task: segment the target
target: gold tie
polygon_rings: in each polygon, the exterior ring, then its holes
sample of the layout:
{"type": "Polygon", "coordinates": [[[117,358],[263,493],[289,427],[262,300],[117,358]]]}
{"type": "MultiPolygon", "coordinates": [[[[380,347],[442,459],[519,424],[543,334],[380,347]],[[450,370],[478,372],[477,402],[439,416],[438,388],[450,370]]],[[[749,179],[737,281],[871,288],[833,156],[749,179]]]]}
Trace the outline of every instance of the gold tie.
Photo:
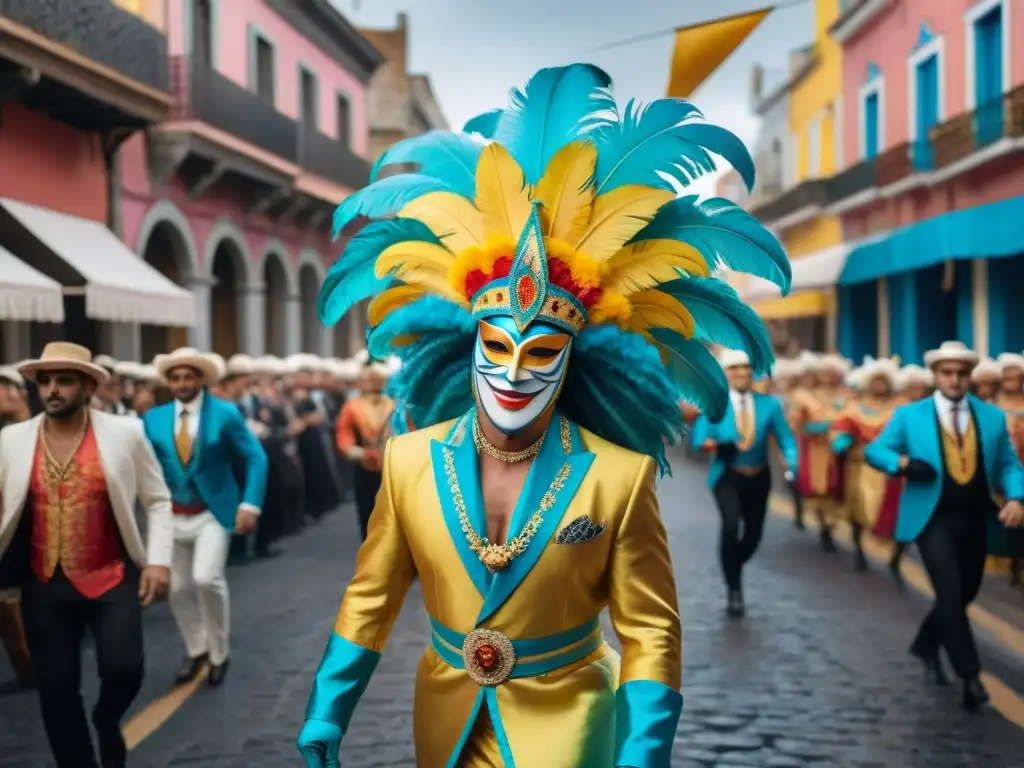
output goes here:
{"type": "Polygon", "coordinates": [[[190,458],[192,450],[193,442],[189,429],[189,410],[183,409],[180,415],[180,425],[175,440],[176,449],[180,460],[183,465],[187,464],[190,458]]]}
{"type": "Polygon", "coordinates": [[[740,446],[743,451],[749,449],[753,442],[754,434],[754,428],[752,415],[750,406],[749,395],[745,394],[740,396],[740,413],[738,429],[741,438],[741,442],[740,446]]]}

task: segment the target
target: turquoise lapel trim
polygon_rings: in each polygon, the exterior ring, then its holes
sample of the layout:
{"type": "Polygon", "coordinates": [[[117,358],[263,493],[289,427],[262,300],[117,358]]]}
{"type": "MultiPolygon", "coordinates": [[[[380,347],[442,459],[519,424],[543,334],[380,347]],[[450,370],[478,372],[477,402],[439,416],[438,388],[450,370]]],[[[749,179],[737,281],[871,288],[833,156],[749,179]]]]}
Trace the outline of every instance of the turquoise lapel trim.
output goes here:
{"type": "Polygon", "coordinates": [[[459,503],[465,506],[467,516],[475,531],[486,533],[486,522],[475,446],[469,435],[471,419],[476,411],[471,411],[458,420],[443,442],[435,440],[431,443],[432,466],[435,484],[447,529],[470,578],[482,596],[486,595],[491,585],[491,574],[471,549],[459,519],[459,503]]]}
{"type": "Polygon", "coordinates": [[[917,418],[910,421],[909,440],[918,450],[919,457],[931,465],[941,474],[944,467],[944,461],[941,449],[939,432],[941,428],[934,400],[930,397],[920,402],[917,411],[917,418]]]}
{"type": "Polygon", "coordinates": [[[184,468],[187,474],[192,475],[200,465],[203,451],[208,442],[208,436],[217,426],[211,422],[216,418],[212,402],[212,397],[209,392],[204,390],[199,415],[199,427],[194,444],[192,453],[188,465],[184,468]]]}
{"type": "Polygon", "coordinates": [[[491,616],[519,586],[539,560],[549,542],[553,538],[561,520],[574,497],[596,455],[585,450],[577,426],[556,412],[546,435],[544,443],[530,470],[510,525],[510,539],[521,533],[538,510],[544,510],[534,536],[523,553],[513,559],[507,568],[495,574],[477,620],[478,626],[491,616]]]}

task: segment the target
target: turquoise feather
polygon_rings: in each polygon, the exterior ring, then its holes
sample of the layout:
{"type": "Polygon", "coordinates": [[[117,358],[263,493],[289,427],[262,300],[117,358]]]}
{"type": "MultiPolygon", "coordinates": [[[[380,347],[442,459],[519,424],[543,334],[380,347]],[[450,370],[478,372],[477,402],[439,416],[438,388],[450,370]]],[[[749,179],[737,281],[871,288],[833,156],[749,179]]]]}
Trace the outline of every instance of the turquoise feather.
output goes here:
{"type": "Polygon", "coordinates": [[[375,265],[377,258],[384,249],[397,243],[411,241],[439,242],[427,226],[416,220],[399,218],[369,223],[348,242],[343,252],[327,273],[319,295],[318,304],[318,313],[324,325],[331,326],[338,322],[350,308],[359,302],[377,295],[387,288],[393,282],[391,277],[378,278],[375,274],[375,265]]]}
{"type": "Polygon", "coordinates": [[[478,134],[487,139],[492,139],[496,131],[499,120],[504,113],[503,109],[495,109],[476,116],[467,121],[463,127],[462,132],[465,134],[478,134]]]}
{"type": "Polygon", "coordinates": [[[697,336],[703,340],[716,343],[728,348],[742,350],[748,353],[755,372],[765,372],[770,370],[774,357],[770,339],[764,324],[755,311],[742,302],[734,289],[721,279],[687,276],[659,285],[658,289],[681,302],[692,315],[697,327],[697,336]]]}
{"type": "Polygon", "coordinates": [[[681,141],[689,142],[725,159],[737,171],[744,182],[748,191],[753,189],[756,179],[756,172],[753,159],[748,149],[734,133],[720,126],[704,122],[692,121],[681,124],[675,131],[681,141]]]}
{"type": "Polygon", "coordinates": [[[602,115],[614,107],[614,101],[606,89],[611,86],[611,79],[603,70],[589,64],[574,64],[569,66],[542,69],[531,78],[524,90],[514,89],[511,95],[512,105],[499,119],[494,138],[506,148],[522,169],[528,183],[536,184],[542,176],[549,162],[560,149],[607,121],[602,115]]]}
{"type": "Polygon", "coordinates": [[[336,209],[333,218],[333,237],[337,237],[345,227],[359,216],[375,219],[393,216],[409,202],[424,195],[437,191],[454,192],[450,185],[441,180],[420,174],[400,174],[379,180],[346,198],[336,209]]]}
{"type": "Polygon", "coordinates": [[[699,203],[696,195],[677,198],[663,206],[654,217],[630,242],[665,238],[687,243],[698,249],[713,269],[725,267],[771,281],[780,287],[784,295],[789,292],[791,281],[791,267],[784,249],[777,239],[754,217],[735,204],[722,198],[713,198],[699,203]]]}
{"type": "Polygon", "coordinates": [[[728,383],[719,363],[701,341],[686,338],[673,330],[662,328],[651,328],[650,332],[660,350],[666,352],[668,359],[666,366],[684,398],[695,405],[713,422],[718,422],[724,416],[728,402],[728,383]]]}
{"type": "Polygon", "coordinates": [[[425,134],[399,142],[382,155],[371,172],[370,181],[375,182],[383,169],[396,164],[414,164],[418,167],[415,173],[444,182],[457,194],[470,199],[476,196],[476,165],[485,145],[465,134],[437,131],[432,131],[425,134]]]}
{"type": "Polygon", "coordinates": [[[728,132],[702,122],[703,116],[695,106],[683,99],[661,99],[646,105],[632,98],[628,103],[621,120],[595,129],[592,137],[599,151],[596,170],[597,194],[605,194],[624,185],[642,185],[669,190],[675,189],[660,173],[685,184],[716,169],[716,163],[707,150],[725,153],[726,159],[753,167],[747,151],[738,140],[728,141],[724,136],[732,136],[728,132]],[[711,141],[713,145],[705,148],[702,141],[711,141]]]}

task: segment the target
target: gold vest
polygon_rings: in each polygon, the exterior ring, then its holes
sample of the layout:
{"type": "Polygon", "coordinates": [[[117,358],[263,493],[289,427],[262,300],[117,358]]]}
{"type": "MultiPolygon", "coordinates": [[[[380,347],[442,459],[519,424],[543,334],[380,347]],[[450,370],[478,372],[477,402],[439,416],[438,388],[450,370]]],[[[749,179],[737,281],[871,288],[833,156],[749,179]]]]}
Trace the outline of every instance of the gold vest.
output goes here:
{"type": "Polygon", "coordinates": [[[944,428],[940,428],[945,468],[950,477],[959,485],[967,485],[973,480],[977,470],[978,454],[977,435],[973,415],[962,438],[962,447],[957,445],[956,437],[950,432],[944,428]]]}

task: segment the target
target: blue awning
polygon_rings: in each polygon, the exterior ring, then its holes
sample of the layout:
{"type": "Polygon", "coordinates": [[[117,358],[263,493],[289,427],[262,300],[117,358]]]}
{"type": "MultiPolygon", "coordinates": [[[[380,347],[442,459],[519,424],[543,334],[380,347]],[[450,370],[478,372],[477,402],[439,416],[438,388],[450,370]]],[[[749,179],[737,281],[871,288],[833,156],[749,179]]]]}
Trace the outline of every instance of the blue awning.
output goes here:
{"type": "Polygon", "coordinates": [[[951,212],[918,222],[896,231],[887,238],[855,248],[850,254],[838,281],[839,285],[851,285],[876,280],[882,277],[923,269],[946,261],[1006,257],[1024,253],[1024,195],[997,202],[951,212]]]}

